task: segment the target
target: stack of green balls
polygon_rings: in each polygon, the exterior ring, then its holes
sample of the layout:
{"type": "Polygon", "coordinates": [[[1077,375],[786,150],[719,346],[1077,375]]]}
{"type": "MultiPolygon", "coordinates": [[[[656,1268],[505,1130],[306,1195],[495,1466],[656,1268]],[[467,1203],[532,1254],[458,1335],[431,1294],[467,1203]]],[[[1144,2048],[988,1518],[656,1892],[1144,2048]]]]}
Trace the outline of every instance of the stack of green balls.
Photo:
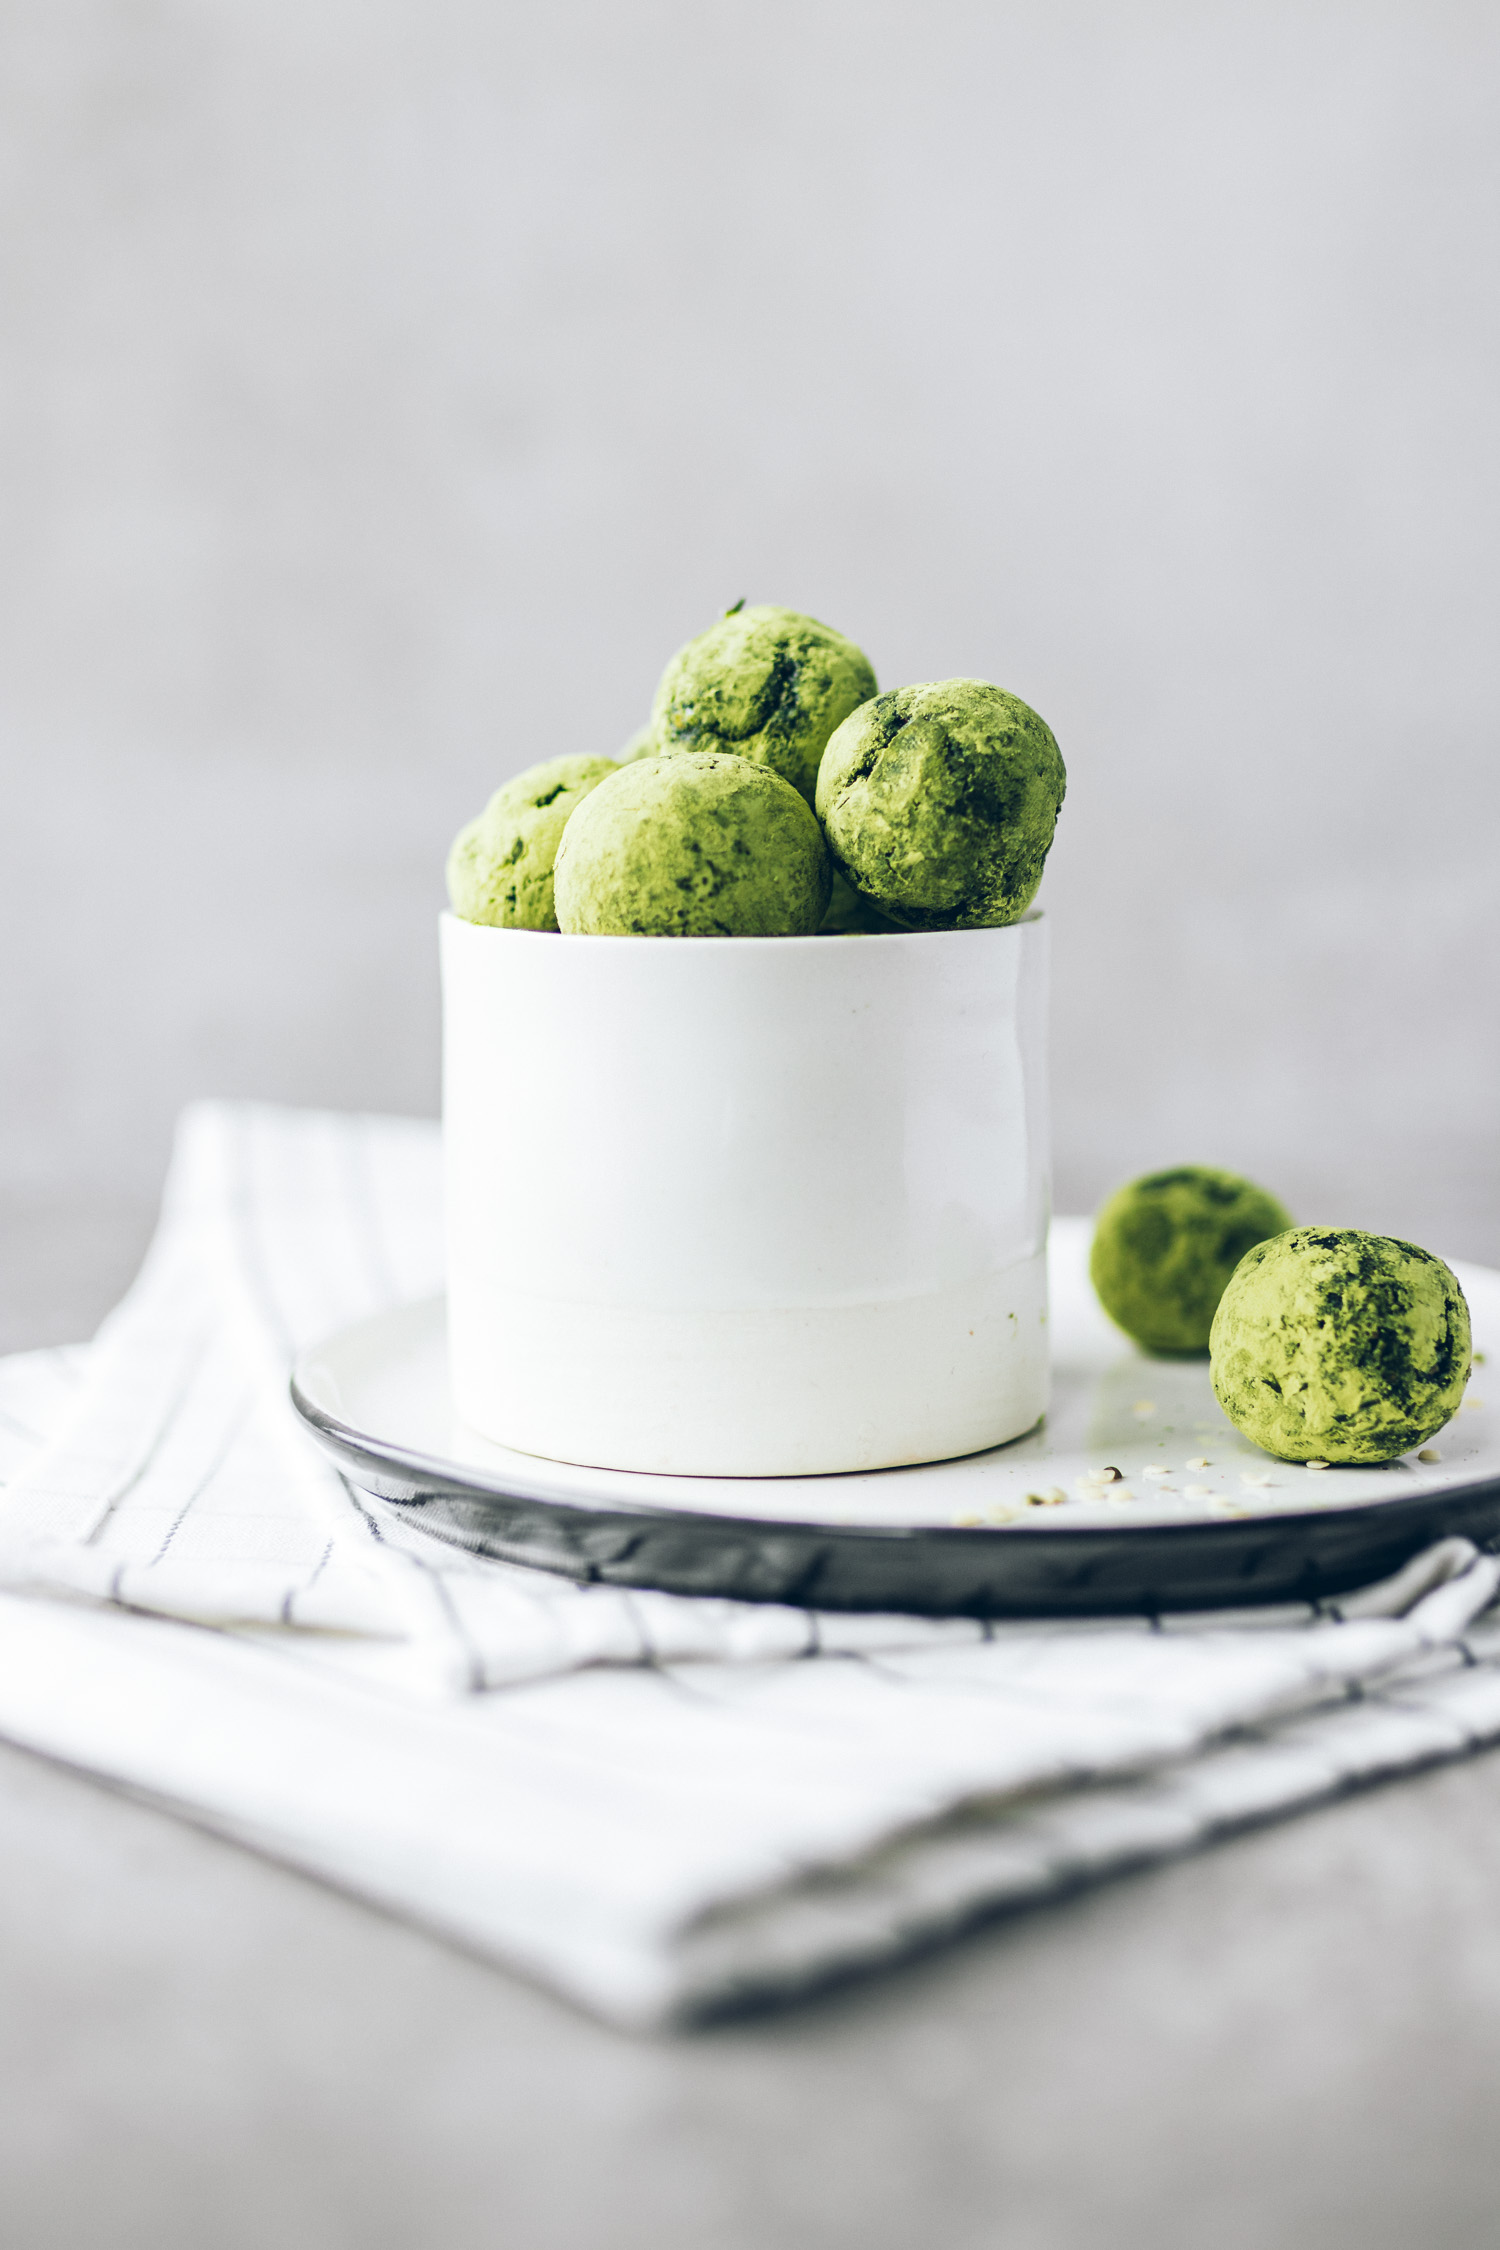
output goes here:
{"type": "MultiPolygon", "coordinates": [[[[1038,889],[1067,783],[1061,753],[1047,725],[1019,698],[981,679],[949,679],[880,693],[868,658],[844,635],[792,609],[738,603],[666,664],[648,722],[616,758],[565,756],[535,765],[502,786],[455,840],[447,865],[451,906],[462,919],[503,929],[595,936],[752,937],[894,935],[1002,927],[1024,915],[1038,889]]],[[[1296,1227],[1277,1199],[1232,1173],[1189,1165],[1132,1181],[1100,1209],[1091,1256],[1093,1282],[1108,1314],[1152,1353],[1209,1356],[1215,1393],[1236,1427],[1278,1457],[1322,1463],[1383,1461],[1426,1442],[1459,1405],[1471,1360],[1467,1307],[1450,1269],[1413,1245],[1357,1232],[1296,1227]]]]}
{"type": "Polygon", "coordinates": [[[881,694],[865,654],[841,633],[789,608],[739,604],[678,652],[665,667],[649,720],[616,759],[560,758],[529,769],[504,786],[454,843],[447,874],[454,913],[475,922],[576,935],[752,936],[860,935],[1002,926],[1023,914],[1037,891],[1065,787],[1063,761],[1048,727],[1020,700],[981,680],[949,680],[881,694]]]}

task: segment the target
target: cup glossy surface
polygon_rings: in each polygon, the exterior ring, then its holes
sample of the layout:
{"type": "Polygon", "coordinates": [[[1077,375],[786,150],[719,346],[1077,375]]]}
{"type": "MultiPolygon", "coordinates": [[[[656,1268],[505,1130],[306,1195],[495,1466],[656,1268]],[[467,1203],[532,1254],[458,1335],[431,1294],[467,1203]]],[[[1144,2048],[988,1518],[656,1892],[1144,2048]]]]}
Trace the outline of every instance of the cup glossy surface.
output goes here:
{"type": "Polygon", "coordinates": [[[977,1451],[1029,1430],[1046,1408],[1046,927],[1039,917],[998,931],[813,939],[580,938],[478,927],[445,915],[442,926],[450,1335],[456,1409],[479,1432],[524,1452],[606,1467],[708,1475],[796,1475],[892,1466],[977,1451]]]}

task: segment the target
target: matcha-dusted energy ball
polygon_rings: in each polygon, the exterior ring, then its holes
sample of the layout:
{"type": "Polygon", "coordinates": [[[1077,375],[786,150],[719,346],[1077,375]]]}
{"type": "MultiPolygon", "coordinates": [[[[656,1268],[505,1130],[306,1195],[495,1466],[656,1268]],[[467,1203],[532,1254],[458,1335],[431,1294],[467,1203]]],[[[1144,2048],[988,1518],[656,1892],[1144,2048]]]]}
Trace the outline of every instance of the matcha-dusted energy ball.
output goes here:
{"type": "Polygon", "coordinates": [[[660,750],[723,751],[771,768],[812,801],[821,759],[830,736],[850,712],[877,692],[874,672],[862,651],[843,635],[798,612],[770,605],[738,606],[675,654],[665,669],[653,705],[652,724],[660,750]]]}
{"type": "Polygon", "coordinates": [[[1098,1213],[1090,1258],[1091,1279],[1104,1309],[1125,1332],[1154,1353],[1199,1354],[1208,1351],[1211,1326],[1223,1292],[1247,1250],[1293,1226],[1291,1216],[1276,1199],[1242,1177],[1209,1168],[1187,1166],[1142,1177],[1114,1192],[1098,1213]]]}
{"type": "Polygon", "coordinates": [[[827,904],[831,876],[817,820],[798,792],[768,768],[737,756],[711,752],[645,758],[621,768],[586,799],[568,823],[555,866],[559,926],[567,934],[691,936],[791,936],[816,933],[827,904]]]}
{"type": "Polygon", "coordinates": [[[1443,1262],[1407,1242],[1354,1231],[1300,1227],[1250,1249],[1224,1292],[1212,1329],[1211,1370],[1214,1390],[1224,1411],[1242,1433],[1280,1459],[1350,1464],[1382,1463],[1426,1442],[1449,1420],[1460,1404],[1472,1361],[1469,1311],[1456,1278],[1443,1262]]]}
{"type": "Polygon", "coordinates": [[[553,871],[558,846],[569,818],[590,791],[618,769],[613,759],[566,756],[529,767],[497,790],[481,813],[461,830],[450,851],[445,874],[453,913],[467,921],[496,926],[555,931],[558,927],[554,906],[553,871]]]}
{"type": "Polygon", "coordinates": [[[836,865],[883,914],[911,930],[983,927],[1011,923],[1026,910],[1037,890],[1065,789],[1065,768],[1056,742],[1044,721],[1021,700],[982,680],[953,679],[915,685],[874,697],[845,720],[828,743],[817,779],[816,804],[836,865]]]}

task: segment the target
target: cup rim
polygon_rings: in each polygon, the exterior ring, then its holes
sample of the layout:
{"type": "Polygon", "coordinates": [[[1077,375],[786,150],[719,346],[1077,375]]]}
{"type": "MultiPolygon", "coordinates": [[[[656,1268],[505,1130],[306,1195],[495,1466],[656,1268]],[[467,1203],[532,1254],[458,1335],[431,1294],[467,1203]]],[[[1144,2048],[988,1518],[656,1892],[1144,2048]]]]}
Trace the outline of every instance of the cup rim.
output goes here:
{"type": "Polygon", "coordinates": [[[826,947],[830,938],[859,938],[863,945],[929,945],[935,940],[996,939],[1046,921],[1045,910],[1033,907],[1010,923],[966,929],[876,932],[822,932],[801,936],[680,936],[664,938],[661,934],[590,934],[517,928],[473,922],[444,906],[439,913],[440,927],[449,923],[478,933],[485,939],[521,940],[551,945],[628,948],[668,943],[678,949],[733,948],[741,952],[748,948],[826,947]]]}

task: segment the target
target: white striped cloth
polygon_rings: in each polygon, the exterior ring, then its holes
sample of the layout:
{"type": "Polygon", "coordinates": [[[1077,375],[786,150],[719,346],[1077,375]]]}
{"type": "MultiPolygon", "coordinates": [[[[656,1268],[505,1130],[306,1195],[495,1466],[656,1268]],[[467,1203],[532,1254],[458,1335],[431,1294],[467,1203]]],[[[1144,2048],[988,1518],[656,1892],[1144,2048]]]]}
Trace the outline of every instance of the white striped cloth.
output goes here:
{"type": "Polygon", "coordinates": [[[297,1426],[285,1393],[295,1347],[441,1284],[438,1139],[431,1125],[204,1104],[184,1117],[158,1235],[139,1282],[91,1346],[0,1363],[0,1734],[113,1780],[546,1979],[600,2012],[638,2026],[688,2020],[891,1959],[984,1915],[1500,1737],[1500,1566],[1461,1541],[1444,1541],[1387,1585],[1338,1605],[1185,1620],[1007,1626],[831,1615],[577,1586],[442,1546],[343,1482],[297,1426]]]}

